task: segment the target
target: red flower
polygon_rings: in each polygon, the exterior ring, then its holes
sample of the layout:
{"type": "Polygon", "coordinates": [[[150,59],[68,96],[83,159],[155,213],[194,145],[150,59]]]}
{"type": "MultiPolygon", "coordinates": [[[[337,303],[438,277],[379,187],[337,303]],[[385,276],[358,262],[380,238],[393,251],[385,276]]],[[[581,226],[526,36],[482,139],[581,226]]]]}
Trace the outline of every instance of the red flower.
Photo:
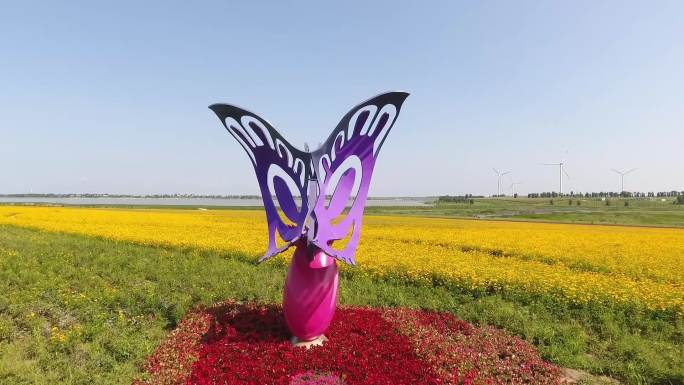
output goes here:
{"type": "Polygon", "coordinates": [[[275,384],[288,385],[306,383],[326,385],[339,384],[399,385],[404,384],[525,384],[552,384],[558,381],[558,369],[542,360],[530,344],[492,328],[477,328],[448,314],[400,309],[339,308],[327,334],[329,340],[324,345],[308,349],[292,347],[280,306],[273,305],[263,306],[230,302],[207,309],[201,308],[190,313],[148,361],[149,384],[275,384]]]}

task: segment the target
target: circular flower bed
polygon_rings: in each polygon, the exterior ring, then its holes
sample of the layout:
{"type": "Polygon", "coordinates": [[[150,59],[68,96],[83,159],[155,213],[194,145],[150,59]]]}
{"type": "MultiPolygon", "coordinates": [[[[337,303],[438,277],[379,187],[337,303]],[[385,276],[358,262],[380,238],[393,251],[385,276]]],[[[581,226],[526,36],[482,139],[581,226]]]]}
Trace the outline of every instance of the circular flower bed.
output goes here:
{"type": "Polygon", "coordinates": [[[288,340],[289,335],[279,306],[246,304],[228,302],[208,308],[199,308],[189,313],[146,363],[147,379],[135,381],[139,384],[280,384],[284,385],[401,384],[555,384],[559,382],[559,369],[541,359],[535,349],[524,341],[491,327],[477,328],[449,314],[402,309],[339,308],[327,334],[329,340],[322,345],[310,348],[293,347],[288,340]]]}

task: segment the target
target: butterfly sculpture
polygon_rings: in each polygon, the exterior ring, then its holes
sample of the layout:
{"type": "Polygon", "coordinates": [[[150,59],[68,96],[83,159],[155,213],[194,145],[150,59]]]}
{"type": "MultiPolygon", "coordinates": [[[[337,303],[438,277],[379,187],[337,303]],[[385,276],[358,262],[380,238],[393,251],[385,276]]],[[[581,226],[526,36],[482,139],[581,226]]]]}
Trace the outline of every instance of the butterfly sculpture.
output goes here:
{"type": "Polygon", "coordinates": [[[228,132],[235,138],[247,153],[254,167],[267,217],[269,237],[268,249],[260,261],[266,260],[295,245],[296,249],[285,285],[284,310],[287,323],[294,336],[302,342],[319,336],[326,330],[334,313],[337,293],[337,269],[335,259],[355,266],[354,254],[359,242],[363,213],[374,168],[379,152],[399,113],[408,92],[390,92],[379,95],[360,104],[346,114],[323,144],[315,151],[301,150],[293,146],[269,123],[257,115],[234,105],[216,104],[209,106],[219,118],[228,132]]]}

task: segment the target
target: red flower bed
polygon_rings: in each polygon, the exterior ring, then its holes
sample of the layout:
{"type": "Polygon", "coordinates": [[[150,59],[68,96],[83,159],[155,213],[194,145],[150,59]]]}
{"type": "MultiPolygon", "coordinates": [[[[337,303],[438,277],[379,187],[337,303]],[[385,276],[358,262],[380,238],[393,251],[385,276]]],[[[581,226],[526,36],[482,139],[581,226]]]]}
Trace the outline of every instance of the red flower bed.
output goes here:
{"type": "Polygon", "coordinates": [[[541,359],[530,344],[492,328],[477,328],[448,314],[399,309],[339,308],[327,334],[329,340],[324,345],[307,349],[293,347],[288,340],[289,336],[279,305],[262,306],[246,304],[227,303],[191,312],[147,362],[148,384],[241,384],[324,385],[385,384],[389,385],[414,384],[558,384],[559,370],[541,359]]]}
{"type": "Polygon", "coordinates": [[[536,350],[526,342],[493,327],[477,328],[448,314],[431,312],[409,311],[401,309],[387,309],[384,317],[390,320],[401,332],[412,340],[418,354],[445,378],[452,377],[452,383],[461,384],[551,384],[558,383],[559,369],[540,358],[536,350]]]}

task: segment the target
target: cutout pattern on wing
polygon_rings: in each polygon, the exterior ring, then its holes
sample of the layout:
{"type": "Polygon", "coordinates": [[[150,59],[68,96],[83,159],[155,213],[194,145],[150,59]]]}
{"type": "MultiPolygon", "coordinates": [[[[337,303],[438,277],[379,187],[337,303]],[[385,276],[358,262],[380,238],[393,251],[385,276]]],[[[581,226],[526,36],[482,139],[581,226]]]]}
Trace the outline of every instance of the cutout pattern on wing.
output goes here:
{"type": "Polygon", "coordinates": [[[268,250],[260,260],[265,260],[287,249],[301,236],[309,210],[309,204],[307,199],[311,160],[310,153],[297,149],[290,144],[265,120],[250,112],[235,106],[222,104],[215,104],[210,107],[217,115],[228,131],[240,144],[248,155],[254,167],[259,185],[267,217],[269,236],[268,250]],[[286,244],[278,247],[277,236],[286,244]],[[296,197],[301,197],[301,203],[297,204],[296,197]]]}
{"type": "Polygon", "coordinates": [[[380,149],[393,125],[408,94],[403,92],[392,92],[377,96],[359,105],[346,114],[322,147],[312,153],[313,171],[318,182],[319,195],[311,214],[316,226],[308,231],[309,240],[328,254],[344,262],[355,265],[354,254],[359,241],[363,214],[374,166],[380,149]],[[336,249],[334,242],[343,239],[345,243],[336,249]],[[349,211],[344,213],[349,199],[353,199],[349,211]]]}

